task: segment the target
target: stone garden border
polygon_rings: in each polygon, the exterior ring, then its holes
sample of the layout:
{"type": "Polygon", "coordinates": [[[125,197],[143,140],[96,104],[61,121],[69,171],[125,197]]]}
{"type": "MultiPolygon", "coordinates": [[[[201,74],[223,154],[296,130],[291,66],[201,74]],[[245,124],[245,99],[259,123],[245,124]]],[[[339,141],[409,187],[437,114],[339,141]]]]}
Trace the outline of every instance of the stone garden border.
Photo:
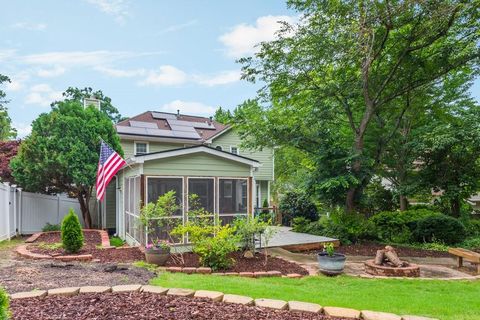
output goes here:
{"type": "Polygon", "coordinates": [[[132,284],[134,285],[119,285],[111,287],[107,286],[94,286],[74,287],[58,288],[46,290],[36,290],[28,292],[21,292],[8,295],[12,300],[17,299],[40,298],[57,295],[68,296],[72,296],[84,293],[106,294],[117,293],[146,292],[160,295],[164,295],[211,299],[215,302],[233,303],[237,304],[282,310],[309,312],[324,314],[330,316],[354,319],[375,320],[439,320],[431,318],[406,315],[400,316],[395,314],[365,310],[362,311],[348,308],[322,306],[318,304],[298,301],[286,301],[263,298],[255,299],[245,296],[229,294],[225,294],[217,291],[197,290],[178,288],[165,288],[157,286],[132,284]]]}
{"type": "Polygon", "coordinates": [[[217,272],[213,273],[211,268],[207,267],[197,267],[199,268],[191,267],[168,267],[164,270],[168,272],[174,273],[195,274],[193,273],[202,274],[210,274],[218,276],[236,276],[252,278],[271,277],[279,277],[298,278],[302,278],[303,275],[295,273],[284,275],[279,271],[270,271],[248,272],[217,272]]]}
{"type": "MultiPolygon", "coordinates": [[[[77,255],[66,255],[54,256],[43,254],[34,253],[28,250],[28,244],[34,243],[42,234],[59,233],[61,231],[50,231],[48,232],[42,232],[36,233],[32,235],[27,239],[25,241],[26,244],[18,246],[15,250],[17,254],[25,258],[38,260],[39,259],[50,259],[62,261],[66,262],[77,261],[85,262],[86,261],[90,261],[94,258],[91,254],[77,255]]],[[[83,231],[94,232],[98,232],[101,237],[101,248],[113,248],[110,244],[109,236],[107,231],[103,230],[93,229],[83,229],[83,231]]]]}

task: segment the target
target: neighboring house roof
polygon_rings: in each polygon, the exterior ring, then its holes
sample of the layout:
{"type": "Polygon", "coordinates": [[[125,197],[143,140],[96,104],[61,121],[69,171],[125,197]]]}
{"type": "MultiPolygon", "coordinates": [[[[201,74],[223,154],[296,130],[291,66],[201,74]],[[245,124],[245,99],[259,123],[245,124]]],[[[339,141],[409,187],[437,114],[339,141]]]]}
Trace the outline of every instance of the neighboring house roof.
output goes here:
{"type": "Polygon", "coordinates": [[[116,126],[117,133],[121,135],[131,136],[158,137],[170,139],[177,139],[197,141],[206,141],[228,129],[228,126],[215,121],[210,118],[204,117],[170,113],[164,112],[148,111],[120,122],[116,126]]]}
{"type": "Polygon", "coordinates": [[[159,159],[192,154],[201,152],[217,156],[223,158],[238,162],[249,165],[256,168],[261,166],[260,162],[256,160],[246,157],[234,154],[214,148],[203,145],[197,145],[199,146],[194,146],[163,151],[139,155],[136,156],[130,159],[130,163],[142,163],[146,161],[159,159]]]}

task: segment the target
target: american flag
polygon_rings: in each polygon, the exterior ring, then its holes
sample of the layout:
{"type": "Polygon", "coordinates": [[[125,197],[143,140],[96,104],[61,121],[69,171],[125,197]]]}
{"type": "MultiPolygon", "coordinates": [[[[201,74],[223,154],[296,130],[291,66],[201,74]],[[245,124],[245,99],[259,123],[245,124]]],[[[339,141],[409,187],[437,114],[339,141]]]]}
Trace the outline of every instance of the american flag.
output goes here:
{"type": "Polygon", "coordinates": [[[127,162],[116,152],[111,148],[103,141],[101,143],[100,155],[97,174],[96,189],[97,194],[96,197],[98,200],[102,201],[104,197],[106,188],[113,177],[127,162]]]}

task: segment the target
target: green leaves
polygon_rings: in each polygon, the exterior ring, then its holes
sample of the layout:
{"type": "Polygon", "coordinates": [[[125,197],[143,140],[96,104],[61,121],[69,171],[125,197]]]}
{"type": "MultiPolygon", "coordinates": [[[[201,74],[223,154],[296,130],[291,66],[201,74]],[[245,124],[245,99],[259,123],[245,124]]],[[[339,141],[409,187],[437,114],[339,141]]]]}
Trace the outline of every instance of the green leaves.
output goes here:
{"type": "Polygon", "coordinates": [[[70,253],[75,253],[79,251],[83,246],[84,242],[84,238],[82,228],[78,217],[72,209],[70,209],[69,213],[65,216],[62,222],[61,229],[61,237],[63,246],[66,251],[70,253]]]}

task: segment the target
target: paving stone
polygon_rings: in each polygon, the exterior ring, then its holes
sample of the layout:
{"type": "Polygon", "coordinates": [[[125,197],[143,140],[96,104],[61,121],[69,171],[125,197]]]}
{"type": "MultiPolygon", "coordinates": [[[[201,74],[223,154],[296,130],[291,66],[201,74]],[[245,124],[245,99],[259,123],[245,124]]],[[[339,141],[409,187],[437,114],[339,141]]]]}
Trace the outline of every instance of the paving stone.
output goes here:
{"type": "Polygon", "coordinates": [[[281,277],[282,275],[283,274],[279,271],[268,271],[267,273],[272,277],[281,277]]]}
{"type": "Polygon", "coordinates": [[[193,296],[195,292],[194,290],[179,288],[172,288],[168,290],[167,295],[180,296],[187,297],[191,297],[193,296]]]}
{"type": "Polygon", "coordinates": [[[111,292],[112,288],[108,286],[82,286],[84,287],[80,287],[80,293],[102,293],[111,292]]]}
{"type": "Polygon", "coordinates": [[[245,305],[252,305],[254,302],[254,300],[250,297],[238,295],[229,294],[225,294],[223,298],[223,302],[228,303],[240,304],[245,305]]]}
{"type": "Polygon", "coordinates": [[[236,272],[225,272],[224,275],[227,276],[237,276],[240,274],[236,272]]]}
{"type": "Polygon", "coordinates": [[[287,274],[287,278],[302,278],[303,276],[301,274],[293,273],[291,274],[287,274]]]}
{"type": "Polygon", "coordinates": [[[267,299],[255,299],[255,305],[259,307],[263,307],[267,308],[283,310],[286,309],[288,305],[286,301],[281,300],[267,299]]]}
{"type": "Polygon", "coordinates": [[[138,292],[142,286],[141,285],[137,285],[133,284],[135,285],[120,285],[114,286],[112,287],[112,291],[113,293],[128,292],[138,292]]]}
{"type": "Polygon", "coordinates": [[[378,312],[365,310],[362,310],[361,312],[363,320],[402,320],[402,317],[399,316],[395,314],[382,312],[378,312]]]}
{"type": "Polygon", "coordinates": [[[315,313],[319,313],[321,312],[323,308],[318,304],[304,302],[294,301],[289,301],[288,304],[289,310],[294,311],[310,312],[315,313]]]}
{"type": "Polygon", "coordinates": [[[161,286],[144,285],[140,290],[141,292],[145,292],[158,294],[161,295],[165,295],[169,289],[167,288],[159,287],[161,286]]]}
{"type": "Polygon", "coordinates": [[[402,318],[404,320],[438,320],[440,319],[434,318],[425,317],[419,316],[407,315],[403,315],[402,318]]]}
{"type": "Polygon", "coordinates": [[[254,277],[254,273],[252,272],[239,272],[239,276],[243,277],[247,277],[252,278],[254,277]]]}
{"type": "Polygon", "coordinates": [[[212,300],[216,302],[219,302],[223,300],[224,293],[216,291],[199,290],[195,292],[194,297],[201,298],[207,298],[212,300]]]}
{"type": "Polygon", "coordinates": [[[12,300],[15,299],[34,298],[40,297],[44,297],[47,295],[47,291],[45,290],[36,290],[34,291],[26,292],[22,292],[11,294],[10,297],[12,300]]]}
{"type": "Polygon", "coordinates": [[[208,267],[201,267],[197,268],[196,272],[200,274],[210,274],[212,273],[212,269],[208,267]]]}
{"type": "Polygon", "coordinates": [[[48,295],[56,295],[67,296],[71,296],[75,295],[79,293],[80,287],[66,287],[64,288],[60,288],[52,289],[48,290],[48,295]]]}
{"type": "Polygon", "coordinates": [[[258,278],[263,277],[269,277],[271,276],[267,273],[269,272],[262,271],[258,271],[260,272],[254,272],[254,277],[258,278]]]}
{"type": "Polygon", "coordinates": [[[85,254],[83,255],[62,255],[54,257],[54,260],[58,260],[66,262],[73,261],[88,261],[92,260],[93,256],[90,254],[85,254]]]}
{"type": "Polygon", "coordinates": [[[168,267],[166,270],[169,272],[175,273],[176,272],[182,272],[182,269],[184,268],[180,267],[168,267]]]}
{"type": "Polygon", "coordinates": [[[187,274],[191,274],[196,273],[197,269],[198,268],[192,267],[184,267],[182,270],[183,273],[187,274]]]}
{"type": "Polygon", "coordinates": [[[352,318],[357,319],[355,318],[360,318],[360,311],[358,310],[348,308],[332,307],[324,307],[323,309],[325,314],[330,316],[337,317],[352,318]]]}

